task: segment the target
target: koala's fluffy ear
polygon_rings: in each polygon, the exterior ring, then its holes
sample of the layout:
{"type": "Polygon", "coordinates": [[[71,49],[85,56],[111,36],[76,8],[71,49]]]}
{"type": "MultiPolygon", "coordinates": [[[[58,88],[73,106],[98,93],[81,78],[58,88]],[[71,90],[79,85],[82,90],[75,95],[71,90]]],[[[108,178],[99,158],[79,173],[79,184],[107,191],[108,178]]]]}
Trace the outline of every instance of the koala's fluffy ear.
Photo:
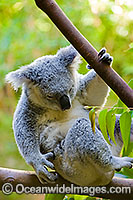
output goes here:
{"type": "Polygon", "coordinates": [[[29,66],[24,66],[19,69],[15,71],[8,73],[5,78],[6,82],[11,83],[12,87],[13,85],[14,90],[16,90],[17,92],[17,90],[24,82],[28,82],[29,80],[27,76],[27,73],[29,66]]]}
{"type": "Polygon", "coordinates": [[[77,68],[80,63],[81,63],[80,56],[77,50],[71,45],[70,45],[66,47],[61,49],[57,52],[57,57],[59,58],[61,65],[62,63],[65,67],[76,68],[77,68]]]}

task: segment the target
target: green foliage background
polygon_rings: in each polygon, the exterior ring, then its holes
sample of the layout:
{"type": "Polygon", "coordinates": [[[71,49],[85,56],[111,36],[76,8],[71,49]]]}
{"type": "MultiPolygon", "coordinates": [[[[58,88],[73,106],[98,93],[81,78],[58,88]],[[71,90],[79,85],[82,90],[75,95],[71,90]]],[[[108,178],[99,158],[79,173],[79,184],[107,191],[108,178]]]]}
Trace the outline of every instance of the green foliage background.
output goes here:
{"type": "MultiPolygon", "coordinates": [[[[4,83],[4,78],[7,73],[18,68],[18,66],[24,65],[29,63],[38,57],[47,54],[53,54],[61,47],[67,46],[69,44],[66,40],[44,13],[37,8],[33,0],[23,0],[19,1],[15,0],[11,0],[7,2],[4,0],[0,0],[0,132],[1,136],[0,149],[0,166],[5,167],[31,170],[31,168],[27,165],[18,152],[15,142],[12,129],[12,118],[20,93],[20,91],[16,94],[10,87],[4,83]]],[[[85,0],[69,0],[67,1],[57,0],[57,2],[74,24],[81,32],[92,44],[98,51],[104,46],[108,49],[108,51],[114,58],[113,68],[128,82],[133,76],[133,55],[132,57],[133,49],[133,2],[130,0],[85,0]]],[[[23,195],[17,195],[13,194],[9,196],[6,196],[0,193],[0,200],[10,199],[11,200],[16,198],[18,199],[43,199],[43,196],[23,195]]],[[[113,106],[117,99],[116,95],[112,92],[108,100],[108,105],[113,106]]],[[[86,64],[84,60],[79,71],[83,74],[87,72],[85,66],[86,64]]]]}

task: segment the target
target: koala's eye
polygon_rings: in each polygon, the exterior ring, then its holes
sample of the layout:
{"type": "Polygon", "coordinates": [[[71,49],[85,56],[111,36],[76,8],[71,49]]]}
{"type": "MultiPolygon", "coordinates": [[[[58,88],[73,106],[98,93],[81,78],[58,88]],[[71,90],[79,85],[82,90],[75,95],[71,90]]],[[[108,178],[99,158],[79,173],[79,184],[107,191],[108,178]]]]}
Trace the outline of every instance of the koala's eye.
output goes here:
{"type": "Polygon", "coordinates": [[[72,90],[72,87],[69,91],[69,94],[72,90]]]}

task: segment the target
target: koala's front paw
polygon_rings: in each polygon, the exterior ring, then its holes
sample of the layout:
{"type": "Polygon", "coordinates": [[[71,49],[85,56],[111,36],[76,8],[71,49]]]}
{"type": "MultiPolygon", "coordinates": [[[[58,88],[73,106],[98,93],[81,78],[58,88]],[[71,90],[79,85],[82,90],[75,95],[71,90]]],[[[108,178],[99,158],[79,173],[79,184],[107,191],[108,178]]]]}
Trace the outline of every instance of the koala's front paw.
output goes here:
{"type": "Polygon", "coordinates": [[[43,155],[44,154],[40,154],[36,160],[35,159],[32,165],[35,170],[38,177],[41,182],[42,184],[43,182],[43,184],[47,182],[49,183],[53,183],[57,180],[58,176],[58,174],[57,173],[49,172],[46,167],[48,167],[52,169],[54,169],[54,167],[53,163],[48,160],[48,159],[52,160],[50,159],[54,159],[54,154],[51,152],[48,153],[43,155]]]}
{"type": "Polygon", "coordinates": [[[113,60],[113,58],[114,57],[110,56],[110,54],[106,53],[106,49],[104,48],[102,48],[99,53],[98,55],[100,63],[101,62],[103,62],[109,65],[111,65],[111,64],[113,60]]]}
{"type": "Polygon", "coordinates": [[[124,167],[131,169],[133,166],[133,158],[128,157],[124,157],[118,158],[119,157],[114,157],[113,159],[114,163],[114,167],[116,171],[119,171],[124,167]]]}

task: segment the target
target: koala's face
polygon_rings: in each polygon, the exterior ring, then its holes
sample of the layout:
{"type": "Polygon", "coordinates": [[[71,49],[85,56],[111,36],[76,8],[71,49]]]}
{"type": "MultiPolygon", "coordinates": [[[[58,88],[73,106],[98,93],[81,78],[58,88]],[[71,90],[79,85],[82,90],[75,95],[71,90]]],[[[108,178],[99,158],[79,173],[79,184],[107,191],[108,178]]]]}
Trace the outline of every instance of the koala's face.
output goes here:
{"type": "Polygon", "coordinates": [[[26,93],[32,102],[41,106],[55,110],[65,110],[70,108],[71,106],[71,102],[74,98],[76,94],[77,88],[77,83],[76,70],[75,65],[76,67],[79,63],[79,56],[76,50],[71,46],[65,48],[60,50],[55,56],[44,56],[36,60],[28,66],[23,67],[15,72],[11,72],[7,77],[7,81],[12,82],[17,88],[20,84],[24,83],[24,88],[26,91],[26,93]],[[17,75],[17,79],[15,78],[17,75]],[[19,82],[21,81],[22,83],[19,82]]]}
{"type": "Polygon", "coordinates": [[[36,94],[37,97],[38,95],[38,99],[41,99],[41,105],[44,104],[44,106],[55,110],[65,110],[70,108],[71,106],[71,102],[75,96],[76,94],[76,84],[75,75],[72,70],[68,67],[66,67],[60,63],[57,57],[44,57],[37,60],[35,67],[31,68],[31,72],[30,73],[32,74],[33,78],[32,82],[29,88],[30,92],[30,96],[32,93],[32,100],[36,102],[34,103],[39,103],[33,94],[37,93],[36,94]],[[33,90],[34,87],[34,92],[33,90]]]}

